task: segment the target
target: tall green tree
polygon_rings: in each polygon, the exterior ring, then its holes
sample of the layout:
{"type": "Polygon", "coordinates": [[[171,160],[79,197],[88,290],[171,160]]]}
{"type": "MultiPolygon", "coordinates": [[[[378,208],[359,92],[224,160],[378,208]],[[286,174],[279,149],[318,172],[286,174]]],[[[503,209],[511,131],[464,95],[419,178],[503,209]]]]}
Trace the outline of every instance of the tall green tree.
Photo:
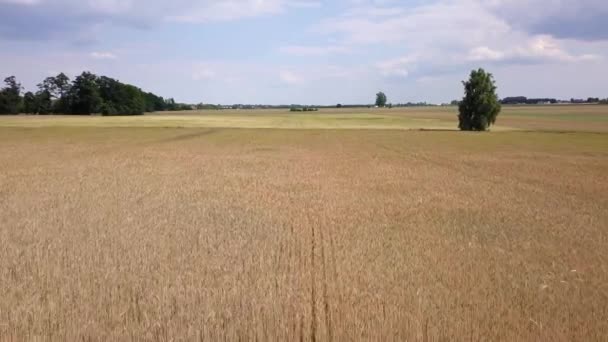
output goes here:
{"type": "Polygon", "coordinates": [[[34,114],[38,112],[38,106],[36,96],[31,92],[26,92],[23,97],[23,112],[27,114],[34,114]]]}
{"type": "Polygon", "coordinates": [[[459,129],[469,131],[484,131],[494,124],[502,106],[496,93],[497,88],[492,74],[486,72],[483,68],[471,72],[470,77],[468,81],[463,81],[465,95],[459,106],[459,129]]]}
{"type": "Polygon", "coordinates": [[[6,77],[4,81],[5,87],[0,90],[0,114],[17,114],[21,108],[21,104],[22,100],[20,94],[22,89],[21,84],[17,82],[15,76],[6,77]]]}
{"type": "Polygon", "coordinates": [[[121,110],[122,103],[124,100],[121,91],[120,83],[116,80],[105,76],[102,76],[97,79],[97,85],[99,89],[99,94],[103,102],[100,108],[100,112],[104,115],[118,115],[121,110]]]}
{"type": "Polygon", "coordinates": [[[98,113],[102,104],[102,99],[99,93],[99,89],[96,75],[89,72],[83,72],[81,75],[77,76],[73,82],[69,95],[70,107],[70,114],[87,114],[98,113]]]}
{"type": "Polygon", "coordinates": [[[55,88],[57,92],[56,97],[58,98],[62,98],[67,95],[71,87],[69,77],[67,76],[62,72],[61,71],[54,79],[55,88]]]}
{"type": "Polygon", "coordinates": [[[387,103],[387,96],[382,92],[380,92],[376,94],[376,103],[375,101],[376,106],[381,107],[385,107],[387,103]]]}
{"type": "Polygon", "coordinates": [[[63,72],[54,77],[47,77],[42,83],[38,84],[39,91],[38,89],[37,95],[41,96],[44,99],[49,97],[52,104],[52,108],[45,109],[44,112],[67,113],[70,111],[70,107],[68,95],[71,87],[70,80],[63,72]]]}
{"type": "MultiPolygon", "coordinates": [[[[53,102],[51,94],[45,90],[39,90],[35,95],[36,113],[41,114],[51,114],[54,110],[53,102]]],[[[57,112],[60,113],[67,113],[67,109],[57,112]]]]}
{"type": "Polygon", "coordinates": [[[46,77],[42,82],[37,85],[38,89],[40,92],[44,91],[48,93],[54,98],[55,98],[59,97],[59,93],[57,89],[56,84],[55,77],[46,77]]]}

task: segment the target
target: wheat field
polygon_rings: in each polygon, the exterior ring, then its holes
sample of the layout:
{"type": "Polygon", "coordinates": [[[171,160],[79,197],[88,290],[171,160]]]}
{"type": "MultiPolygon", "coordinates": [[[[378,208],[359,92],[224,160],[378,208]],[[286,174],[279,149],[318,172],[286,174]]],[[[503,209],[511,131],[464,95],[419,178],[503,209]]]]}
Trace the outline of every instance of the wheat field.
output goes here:
{"type": "Polygon", "coordinates": [[[463,340],[518,341],[603,341],[608,337],[608,142],[605,134],[587,133],[496,132],[485,134],[391,130],[305,130],[205,128],[3,128],[0,136],[0,340],[91,340],[143,340],[410,341],[463,340]]]}
{"type": "MultiPolygon", "coordinates": [[[[429,107],[374,108],[324,108],[317,112],[293,113],[286,109],[230,110],[201,110],[151,113],[144,116],[76,116],[72,115],[58,116],[0,116],[0,127],[26,128],[65,127],[127,128],[136,127],[175,128],[246,128],[269,129],[353,129],[416,130],[457,130],[458,125],[457,121],[458,109],[454,106],[433,106],[429,107]]],[[[504,106],[497,123],[491,130],[496,132],[507,131],[589,132],[608,133],[608,105],[557,105],[539,106],[504,106]]]]}

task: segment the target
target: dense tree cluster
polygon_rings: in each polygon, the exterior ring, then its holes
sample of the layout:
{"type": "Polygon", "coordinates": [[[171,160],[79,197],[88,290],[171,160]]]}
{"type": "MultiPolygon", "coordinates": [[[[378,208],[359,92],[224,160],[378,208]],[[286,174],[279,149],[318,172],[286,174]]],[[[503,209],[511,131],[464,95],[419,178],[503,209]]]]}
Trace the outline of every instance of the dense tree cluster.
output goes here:
{"type": "Polygon", "coordinates": [[[200,103],[194,106],[198,110],[218,110],[222,109],[222,106],[220,105],[208,104],[200,103]]]}
{"type": "Polygon", "coordinates": [[[548,104],[569,104],[567,103],[576,104],[604,104],[608,99],[603,100],[597,97],[590,97],[586,99],[578,99],[572,98],[568,100],[560,100],[553,98],[528,98],[524,96],[517,96],[515,97],[507,97],[501,100],[501,104],[511,105],[515,105],[548,104]]]}
{"type": "Polygon", "coordinates": [[[176,103],[173,99],[165,99],[152,93],[143,91],[139,88],[105,76],[98,76],[89,72],[84,72],[72,81],[63,73],[53,77],[48,77],[38,84],[36,93],[26,92],[21,96],[22,87],[13,76],[4,79],[5,87],[0,90],[0,114],[15,114],[19,113],[36,114],[64,114],[87,115],[98,113],[104,115],[140,115],[145,112],[189,110],[193,108],[189,105],[176,103]]]}
{"type": "Polygon", "coordinates": [[[17,82],[14,76],[12,76],[5,79],[4,82],[6,86],[0,90],[0,113],[11,114],[17,114],[20,110],[21,104],[21,100],[20,93],[22,89],[21,84],[17,82]]]}
{"type": "Polygon", "coordinates": [[[501,100],[501,103],[504,104],[510,105],[517,104],[547,104],[545,103],[555,104],[559,101],[558,100],[554,98],[529,98],[522,96],[518,96],[516,97],[507,97],[501,100]]]}

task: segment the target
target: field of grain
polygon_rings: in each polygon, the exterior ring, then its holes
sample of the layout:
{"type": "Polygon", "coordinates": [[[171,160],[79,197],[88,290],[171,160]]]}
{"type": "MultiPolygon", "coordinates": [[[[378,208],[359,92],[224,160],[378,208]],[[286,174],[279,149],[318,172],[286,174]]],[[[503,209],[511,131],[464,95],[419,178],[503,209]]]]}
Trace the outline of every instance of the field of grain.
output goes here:
{"type": "MultiPolygon", "coordinates": [[[[276,129],[108,127],[74,127],[39,122],[54,118],[14,117],[0,120],[0,340],[261,340],[372,341],[408,340],[603,341],[608,334],[608,136],[604,133],[504,131],[484,133],[374,129],[276,129]]],[[[511,123],[527,123],[512,112],[511,123]]],[[[419,117],[442,115],[418,112],[419,117]]],[[[594,113],[600,123],[606,118],[594,113]]]]}
{"type": "MultiPolygon", "coordinates": [[[[284,109],[258,110],[212,110],[177,112],[163,112],[131,117],[71,116],[0,116],[0,127],[151,127],[174,128],[219,128],[316,129],[369,129],[414,130],[457,130],[457,107],[415,107],[386,109],[371,108],[339,109],[323,109],[318,112],[294,113],[284,109]]],[[[599,132],[608,133],[608,106],[588,105],[555,105],[551,106],[505,106],[496,125],[491,128],[494,132],[509,131],[599,132]]]]}

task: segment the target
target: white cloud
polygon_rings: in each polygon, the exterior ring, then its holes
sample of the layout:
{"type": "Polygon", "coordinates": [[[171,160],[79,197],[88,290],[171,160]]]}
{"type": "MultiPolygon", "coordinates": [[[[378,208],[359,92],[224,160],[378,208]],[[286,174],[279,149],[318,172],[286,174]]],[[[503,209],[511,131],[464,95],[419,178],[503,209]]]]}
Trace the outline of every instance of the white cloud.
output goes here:
{"type": "Polygon", "coordinates": [[[282,53],[297,56],[324,56],[332,54],[341,53],[346,53],[352,51],[349,47],[337,45],[335,46],[307,46],[294,45],[282,47],[278,50],[282,53]]]}
{"type": "Polygon", "coordinates": [[[500,61],[505,59],[505,53],[501,51],[494,50],[486,46],[481,46],[472,49],[469,54],[468,60],[473,61],[500,61]]]}
{"type": "Polygon", "coordinates": [[[90,57],[100,60],[114,60],[118,58],[114,53],[108,52],[92,52],[91,54],[90,52],[90,57]]]}
{"type": "Polygon", "coordinates": [[[279,79],[284,83],[291,85],[297,84],[302,82],[303,81],[301,76],[292,71],[288,70],[281,70],[279,73],[279,79]]]}
{"type": "Polygon", "coordinates": [[[373,17],[385,17],[398,15],[406,13],[406,9],[399,7],[384,7],[366,6],[358,7],[351,9],[344,13],[344,17],[355,17],[363,15],[373,17]]]}
{"type": "Polygon", "coordinates": [[[314,0],[176,0],[169,1],[157,0],[0,0],[0,36],[10,39],[21,38],[37,39],[42,38],[59,38],[65,41],[72,37],[89,31],[91,26],[99,26],[118,25],[136,27],[149,27],[165,22],[205,23],[209,22],[228,21],[261,16],[282,14],[290,10],[305,10],[322,6],[321,2],[314,0]]]}
{"type": "MultiPolygon", "coordinates": [[[[497,77],[502,95],[558,96],[605,96],[597,93],[606,88],[606,78],[601,76],[607,65],[608,41],[597,34],[608,30],[606,25],[590,31],[594,26],[571,23],[591,20],[608,2],[595,0],[549,0],[545,2],[538,0],[434,0],[430,1],[380,0],[338,0],[338,5],[324,8],[325,19],[290,35],[289,46],[270,46],[271,52],[254,49],[238,58],[232,50],[219,48],[208,54],[204,47],[233,33],[221,31],[226,25],[213,26],[213,39],[202,36],[194,51],[180,51],[189,39],[167,37],[168,33],[178,34],[197,27],[175,22],[204,23],[283,14],[300,10],[313,12],[324,4],[320,1],[286,0],[69,0],[0,0],[0,39],[29,40],[28,49],[45,52],[42,57],[9,47],[0,52],[0,74],[16,74],[32,90],[49,69],[76,74],[84,70],[121,79],[166,96],[175,96],[186,101],[297,103],[367,102],[380,89],[401,97],[392,101],[417,100],[446,101],[456,97],[463,91],[460,82],[472,67],[488,67],[497,77]],[[121,39],[120,25],[148,27],[172,20],[172,30],[158,35],[142,35],[142,42],[154,40],[158,46],[144,48],[133,45],[135,31],[121,39]],[[88,47],[87,54],[80,49],[72,50],[62,42],[85,41],[90,37],[109,38],[102,47],[88,47]],[[216,60],[193,61],[186,58],[193,55],[215,56],[216,60]],[[554,82],[557,73],[566,82],[554,82]],[[118,58],[121,63],[107,62],[118,58]],[[332,13],[335,7],[343,9],[332,13]]],[[[272,20],[263,29],[284,30],[284,20],[272,20]]],[[[296,16],[299,23],[314,20],[313,16],[296,16]]],[[[271,44],[275,42],[260,34],[259,40],[271,44]]],[[[237,37],[231,46],[240,46],[243,42],[237,37]]]]}
{"type": "Polygon", "coordinates": [[[489,37],[499,35],[510,30],[507,24],[494,16],[487,10],[475,2],[469,0],[438,1],[432,4],[414,7],[390,8],[377,8],[373,9],[366,7],[362,10],[354,9],[345,15],[327,19],[316,28],[317,32],[333,35],[341,35],[345,42],[353,44],[386,44],[407,46],[411,48],[441,45],[473,44],[483,41],[489,37]]]}
{"type": "Polygon", "coordinates": [[[315,0],[310,1],[302,0],[304,1],[299,1],[295,0],[297,1],[291,1],[287,3],[289,7],[298,8],[319,8],[323,7],[321,1],[313,1],[315,0]]]}
{"type": "Polygon", "coordinates": [[[210,80],[216,78],[217,74],[214,67],[211,66],[204,63],[199,63],[193,66],[193,68],[192,79],[197,81],[206,80],[210,80]]]}
{"type": "Polygon", "coordinates": [[[278,73],[279,79],[281,83],[292,85],[307,85],[314,86],[328,81],[351,82],[369,78],[374,72],[374,68],[367,65],[362,65],[354,67],[350,67],[328,64],[318,64],[314,65],[297,66],[285,67],[278,67],[278,73]]]}
{"type": "Polygon", "coordinates": [[[588,40],[608,40],[608,27],[605,23],[605,19],[608,15],[608,1],[602,0],[498,0],[486,1],[476,0],[493,13],[506,21],[515,28],[527,31],[533,34],[549,34],[556,37],[573,38],[588,40]]]}
{"type": "Polygon", "coordinates": [[[0,4],[5,3],[9,4],[24,5],[28,6],[35,5],[41,2],[41,0],[0,0],[0,4]]]}
{"type": "MultiPolygon", "coordinates": [[[[528,33],[513,26],[506,15],[497,10],[509,2],[501,0],[488,1],[474,0],[441,0],[428,4],[416,6],[399,6],[393,1],[386,2],[387,6],[379,5],[373,1],[357,1],[362,6],[348,10],[345,14],[324,20],[321,24],[314,28],[315,32],[336,39],[335,43],[350,46],[354,49],[368,47],[386,47],[393,50],[405,50],[408,57],[388,59],[377,63],[376,67],[382,75],[404,77],[416,72],[448,72],[470,66],[474,63],[498,62],[511,64],[556,62],[563,63],[571,63],[601,58],[597,53],[584,51],[585,44],[575,45],[571,42],[548,35],[537,35],[528,33]],[[412,56],[416,56],[416,60],[412,60],[412,56]]],[[[538,8],[540,14],[540,1],[529,1],[535,5],[531,7],[525,5],[523,0],[516,0],[520,2],[519,12],[526,12],[531,8],[538,8]]],[[[589,0],[598,6],[600,2],[589,0]]],[[[606,45],[601,49],[606,50],[606,45]]]]}
{"type": "Polygon", "coordinates": [[[194,23],[198,22],[221,21],[232,20],[240,18],[279,13],[284,10],[284,3],[280,0],[227,0],[219,2],[205,1],[201,4],[193,6],[190,10],[167,17],[169,21],[188,22],[194,23]]]}
{"type": "Polygon", "coordinates": [[[124,13],[135,10],[134,5],[135,5],[134,1],[110,0],[89,0],[85,2],[89,8],[94,12],[105,14],[119,14],[124,13]]]}
{"type": "Polygon", "coordinates": [[[410,68],[413,68],[415,64],[419,59],[417,56],[408,56],[404,57],[388,60],[377,63],[376,67],[380,72],[383,76],[390,77],[392,76],[405,77],[409,76],[410,72],[410,68]]]}
{"type": "Polygon", "coordinates": [[[304,9],[321,7],[320,1],[292,0],[232,0],[214,1],[210,0],[204,1],[181,1],[189,4],[189,9],[180,11],[174,14],[165,16],[165,19],[169,21],[196,23],[202,23],[216,21],[226,21],[267,15],[284,13],[290,8],[304,9]]]}
{"type": "Polygon", "coordinates": [[[549,36],[544,35],[531,38],[526,44],[522,46],[508,47],[502,50],[495,49],[485,46],[480,46],[472,49],[468,56],[468,61],[483,62],[501,62],[505,61],[520,62],[573,62],[586,61],[600,59],[600,56],[592,54],[586,54],[576,55],[565,51],[555,39],[549,36]]]}

